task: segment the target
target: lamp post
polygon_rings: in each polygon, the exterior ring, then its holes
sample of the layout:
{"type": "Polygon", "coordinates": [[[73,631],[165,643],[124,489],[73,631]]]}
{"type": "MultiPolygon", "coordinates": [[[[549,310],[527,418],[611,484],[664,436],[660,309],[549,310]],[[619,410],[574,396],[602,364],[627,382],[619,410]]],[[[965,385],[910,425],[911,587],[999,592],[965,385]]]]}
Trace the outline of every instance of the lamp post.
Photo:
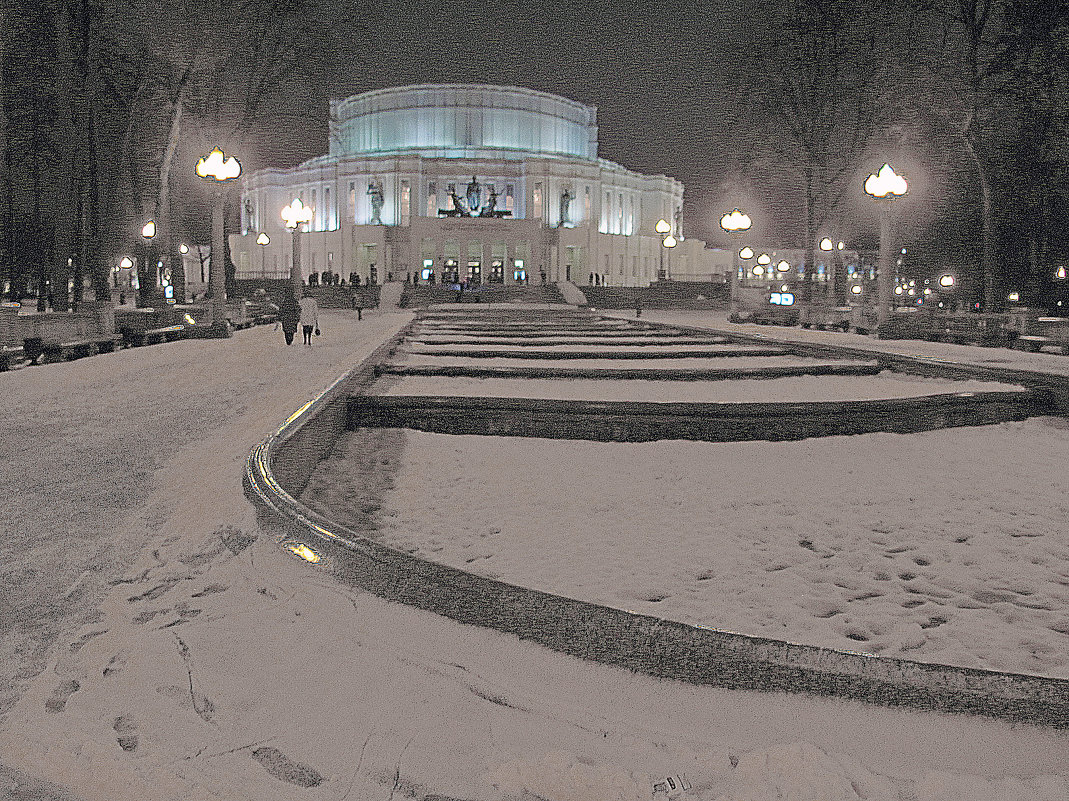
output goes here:
{"type": "Polygon", "coordinates": [[[224,229],[225,207],[225,186],[241,175],[241,165],[234,156],[226,157],[221,148],[215,147],[208,156],[200,158],[196,165],[196,174],[208,183],[213,194],[212,217],[212,233],[209,287],[212,295],[211,308],[212,326],[220,336],[228,335],[225,318],[225,252],[224,229]]]}
{"type": "Polygon", "coordinates": [[[658,280],[665,280],[667,276],[664,261],[664,243],[671,230],[671,226],[665,219],[660,219],[655,226],[656,232],[661,236],[662,242],[662,247],[660,251],[660,266],[658,276],[658,280]]]}
{"type": "Polygon", "coordinates": [[[668,252],[667,268],[666,279],[671,280],[671,259],[670,255],[671,251],[670,249],[676,247],[677,241],[670,233],[662,240],[662,253],[667,250],[668,252]]]}
{"type": "Polygon", "coordinates": [[[256,239],[256,244],[261,245],[261,277],[266,278],[266,267],[265,263],[266,247],[270,242],[270,238],[266,232],[260,232],[256,239]]]}
{"type": "Polygon", "coordinates": [[[738,260],[743,254],[738,248],[738,239],[751,228],[752,222],[750,216],[736,208],[731,212],[724,215],[720,221],[720,226],[729,236],[732,241],[733,257],[732,261],[731,298],[733,302],[737,294],[739,265],[738,260]]]}
{"type": "Polygon", "coordinates": [[[863,185],[864,191],[879,203],[880,219],[880,244],[877,279],[877,327],[887,322],[890,316],[890,308],[892,292],[891,243],[892,202],[908,193],[908,185],[905,179],[896,173],[889,164],[885,163],[877,173],[869,175],[863,185]]]}
{"type": "Polygon", "coordinates": [[[300,299],[302,291],[301,252],[301,226],[311,221],[314,215],[314,209],[305,206],[299,198],[295,198],[291,203],[282,209],[281,216],[287,228],[292,230],[292,246],[291,279],[293,286],[294,297],[300,299]]]}

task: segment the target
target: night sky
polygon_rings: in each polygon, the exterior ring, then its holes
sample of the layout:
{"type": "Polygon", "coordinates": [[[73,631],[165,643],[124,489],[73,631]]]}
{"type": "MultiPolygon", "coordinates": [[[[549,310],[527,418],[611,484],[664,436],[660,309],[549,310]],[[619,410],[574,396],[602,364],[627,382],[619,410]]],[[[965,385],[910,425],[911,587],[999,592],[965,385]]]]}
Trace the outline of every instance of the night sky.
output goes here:
{"type": "Polygon", "coordinates": [[[327,100],[380,88],[418,83],[488,83],[520,86],[557,94],[598,108],[599,155],[642,173],[671,175],[686,186],[685,227],[689,234],[715,242],[722,236],[717,223],[726,203],[720,186],[733,162],[727,144],[734,140],[739,108],[738,81],[733,79],[747,46],[745,4],[722,2],[634,9],[630,4],[388,3],[334,27],[312,67],[292,85],[266,135],[257,137],[258,152],[245,160],[252,169],[261,166],[287,167],[327,151],[327,100]]]}

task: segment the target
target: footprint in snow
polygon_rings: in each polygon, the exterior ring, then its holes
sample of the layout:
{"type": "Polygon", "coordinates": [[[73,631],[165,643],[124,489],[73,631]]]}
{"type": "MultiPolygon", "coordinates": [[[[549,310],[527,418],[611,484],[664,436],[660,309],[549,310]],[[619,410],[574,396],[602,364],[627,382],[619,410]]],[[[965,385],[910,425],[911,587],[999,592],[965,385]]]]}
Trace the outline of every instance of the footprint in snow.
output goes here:
{"type": "Polygon", "coordinates": [[[120,747],[127,752],[132,752],[136,750],[138,746],[139,739],[137,733],[137,726],[131,718],[124,716],[118,716],[113,723],[113,728],[118,736],[117,741],[120,747]]]}
{"type": "Polygon", "coordinates": [[[78,681],[72,679],[65,682],[57,687],[49,698],[45,703],[46,710],[51,713],[58,713],[64,711],[66,705],[71,695],[79,689],[80,685],[78,681]]]}

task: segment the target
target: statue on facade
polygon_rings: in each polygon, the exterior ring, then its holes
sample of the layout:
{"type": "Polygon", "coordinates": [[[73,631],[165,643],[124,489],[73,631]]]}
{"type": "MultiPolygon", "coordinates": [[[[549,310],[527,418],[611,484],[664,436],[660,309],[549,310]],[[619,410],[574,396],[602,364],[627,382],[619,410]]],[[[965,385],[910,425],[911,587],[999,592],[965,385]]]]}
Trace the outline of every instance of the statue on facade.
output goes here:
{"type": "Polygon", "coordinates": [[[466,189],[466,196],[468,209],[470,214],[474,215],[481,206],[481,186],[473,174],[472,180],[468,185],[466,189]]]}
{"type": "Polygon", "coordinates": [[[495,213],[498,196],[495,186],[491,184],[489,197],[486,204],[481,210],[479,216],[484,217],[493,217],[498,215],[495,213]]]}
{"type": "Polygon", "coordinates": [[[675,237],[676,239],[682,241],[684,237],[682,233],[682,207],[680,206],[674,211],[675,237]]]}
{"type": "Polygon", "coordinates": [[[455,190],[451,190],[450,195],[453,206],[452,213],[447,212],[447,216],[470,216],[470,213],[466,209],[461,199],[457,194],[455,190]]]}
{"type": "Polygon", "coordinates": [[[384,203],[384,195],[381,182],[373,182],[368,185],[367,195],[369,196],[372,210],[372,214],[370,224],[382,224],[381,213],[384,203]]]}
{"type": "Polygon", "coordinates": [[[560,197],[559,216],[559,226],[565,225],[571,222],[569,216],[570,204],[573,198],[570,188],[566,187],[560,197]]]}

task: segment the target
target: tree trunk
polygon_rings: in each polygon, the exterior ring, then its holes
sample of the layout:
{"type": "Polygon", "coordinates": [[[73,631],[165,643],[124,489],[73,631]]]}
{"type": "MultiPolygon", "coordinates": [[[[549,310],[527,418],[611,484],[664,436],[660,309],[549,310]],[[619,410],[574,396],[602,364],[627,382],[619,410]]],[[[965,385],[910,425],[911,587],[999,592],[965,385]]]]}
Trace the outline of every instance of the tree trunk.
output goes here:
{"type": "Polygon", "coordinates": [[[174,288],[174,297],[177,302],[184,302],[185,282],[181,256],[177,251],[177,246],[174,240],[170,206],[170,175],[176,150],[179,142],[186,90],[191,73],[187,72],[181,80],[172,108],[168,137],[159,172],[159,189],[156,220],[156,241],[159,255],[166,271],[169,271],[171,284],[174,288]]]}
{"type": "MultiPolygon", "coordinates": [[[[8,166],[11,147],[8,140],[6,106],[7,88],[4,82],[4,70],[0,68],[0,141],[3,145],[4,152],[0,162],[0,194],[2,194],[4,206],[2,214],[0,236],[0,300],[9,292],[14,278],[11,266],[13,220],[12,219],[12,191],[8,166]]],[[[7,0],[0,0],[0,67],[4,64],[6,56],[6,41],[11,23],[7,0]]]]}

